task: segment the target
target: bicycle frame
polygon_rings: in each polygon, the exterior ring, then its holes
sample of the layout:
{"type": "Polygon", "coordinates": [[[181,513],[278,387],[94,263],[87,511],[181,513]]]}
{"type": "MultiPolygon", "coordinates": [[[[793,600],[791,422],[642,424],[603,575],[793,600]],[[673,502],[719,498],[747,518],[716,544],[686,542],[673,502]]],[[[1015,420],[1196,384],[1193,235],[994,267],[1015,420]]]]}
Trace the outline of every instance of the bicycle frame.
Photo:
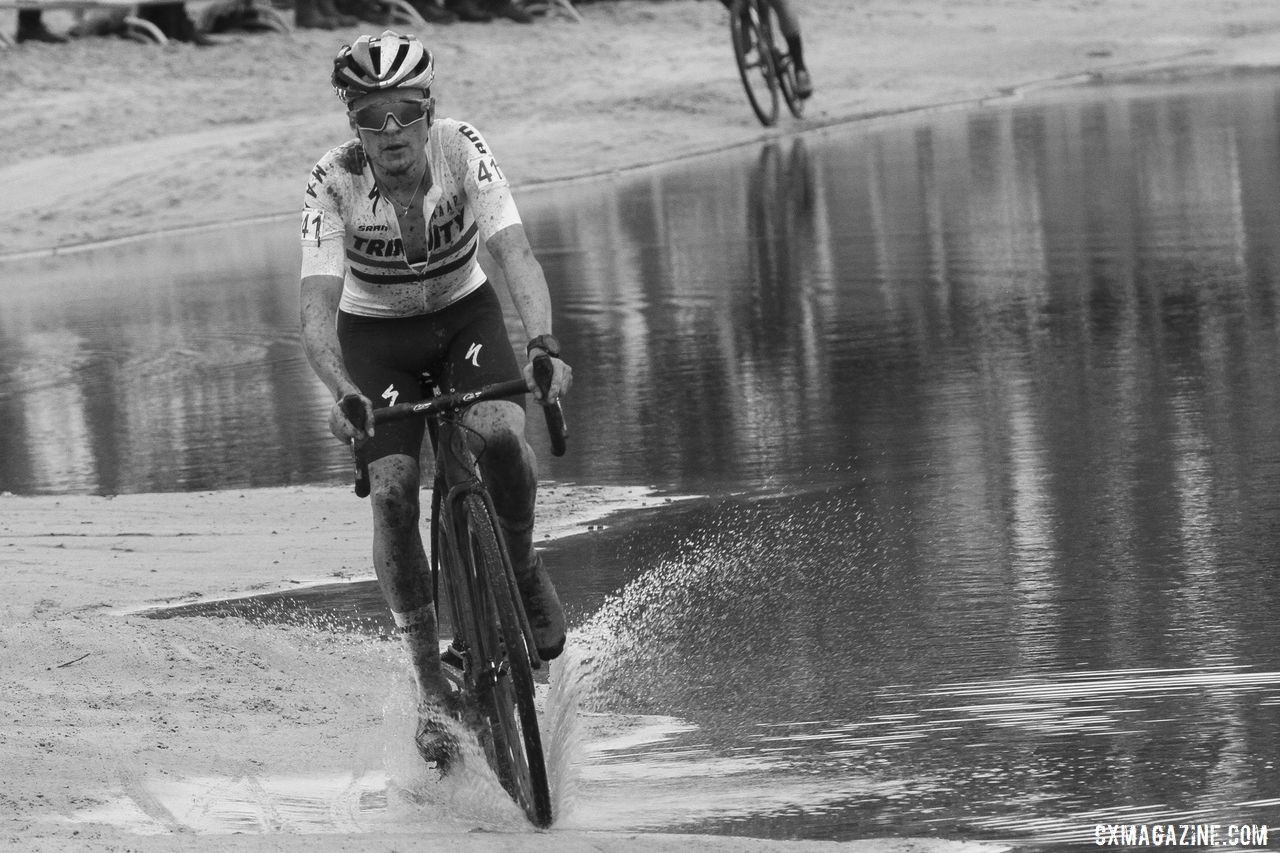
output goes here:
{"type": "Polygon", "coordinates": [[[455,632],[451,647],[461,657],[461,668],[453,680],[463,695],[470,695],[488,722],[482,745],[499,781],[535,825],[547,827],[552,821],[551,800],[534,699],[532,670],[541,666],[532,630],[524,608],[501,524],[468,439],[469,430],[457,416],[435,418],[431,433],[436,452],[436,474],[433,486],[433,586],[438,588],[442,568],[455,632]]]}
{"type": "MultiPolygon", "coordinates": [[[[470,697],[487,721],[482,746],[503,787],[539,828],[551,825],[551,801],[534,700],[532,669],[541,665],[496,508],[481,476],[478,456],[470,447],[468,427],[461,423],[461,412],[475,403],[528,393],[523,380],[514,380],[471,391],[439,395],[425,400],[374,410],[374,423],[415,416],[426,416],[435,455],[431,518],[431,579],[437,610],[440,602],[440,575],[444,576],[461,667],[456,675],[446,667],[446,674],[465,697],[470,697]]],[[[559,403],[545,407],[554,454],[564,453],[566,431],[559,403]]],[[[534,374],[544,394],[550,383],[551,361],[546,355],[534,359],[534,374]]],[[[369,493],[368,468],[356,452],[357,494],[369,493]]],[[[342,404],[350,419],[354,404],[344,397],[342,404]]]]}
{"type": "MultiPolygon", "coordinates": [[[[480,478],[477,459],[466,446],[466,440],[461,428],[455,427],[445,437],[438,437],[439,431],[434,428],[431,433],[436,452],[436,471],[433,483],[431,529],[432,536],[431,567],[433,590],[438,608],[439,596],[440,555],[447,554],[459,565],[464,565],[461,540],[468,512],[466,508],[469,498],[473,497],[482,502],[484,513],[491,521],[500,545],[499,554],[510,592],[516,602],[520,600],[509,552],[490,493],[480,478]],[[454,485],[448,486],[448,452],[453,452],[458,465],[454,485]],[[452,449],[441,445],[449,440],[460,446],[452,449]]],[[[521,606],[518,611],[531,667],[537,670],[542,662],[538,657],[531,627],[521,606]]],[[[467,603],[460,600],[467,592],[463,590],[449,589],[450,601],[455,609],[467,603]]],[[[452,616],[456,632],[463,619],[456,611],[452,616]]],[[[480,666],[492,666],[492,661],[479,661],[480,666]]]]}

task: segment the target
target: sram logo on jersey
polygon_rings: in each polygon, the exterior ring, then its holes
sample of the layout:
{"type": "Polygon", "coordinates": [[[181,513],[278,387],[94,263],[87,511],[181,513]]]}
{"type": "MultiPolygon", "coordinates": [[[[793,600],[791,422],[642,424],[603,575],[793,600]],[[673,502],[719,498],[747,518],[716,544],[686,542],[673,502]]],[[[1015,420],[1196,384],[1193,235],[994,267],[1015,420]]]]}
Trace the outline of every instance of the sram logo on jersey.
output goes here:
{"type": "Polygon", "coordinates": [[[362,224],[358,226],[357,230],[361,232],[377,231],[384,232],[388,230],[388,226],[384,224],[362,224]]]}

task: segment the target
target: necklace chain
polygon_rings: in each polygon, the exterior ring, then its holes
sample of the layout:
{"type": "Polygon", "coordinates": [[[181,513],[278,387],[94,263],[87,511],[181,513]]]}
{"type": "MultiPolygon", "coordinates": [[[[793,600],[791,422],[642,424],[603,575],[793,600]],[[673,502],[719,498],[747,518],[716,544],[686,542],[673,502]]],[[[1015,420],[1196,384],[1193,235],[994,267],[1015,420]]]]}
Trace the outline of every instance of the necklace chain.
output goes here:
{"type": "MultiPolygon", "coordinates": [[[[394,208],[396,208],[401,216],[407,215],[414,199],[412,195],[408,203],[402,205],[395,199],[389,195],[388,196],[393,204],[394,208]]],[[[416,188],[413,195],[416,196],[416,188]]]]}
{"type": "Polygon", "coordinates": [[[408,202],[401,204],[391,193],[388,188],[382,187],[382,194],[390,201],[401,217],[407,215],[420,188],[423,180],[426,174],[426,167],[424,166],[423,170],[414,186],[408,202]]]}

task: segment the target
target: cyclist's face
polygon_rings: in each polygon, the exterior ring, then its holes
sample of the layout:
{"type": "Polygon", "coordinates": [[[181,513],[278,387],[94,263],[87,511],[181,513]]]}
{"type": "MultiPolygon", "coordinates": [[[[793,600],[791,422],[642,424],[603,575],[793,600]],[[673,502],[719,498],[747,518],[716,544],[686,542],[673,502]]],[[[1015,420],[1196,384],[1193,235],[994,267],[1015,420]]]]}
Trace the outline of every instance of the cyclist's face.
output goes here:
{"type": "Polygon", "coordinates": [[[349,116],[353,127],[359,135],[368,156],[387,173],[396,173],[416,170],[424,157],[429,123],[421,89],[393,89],[364,96],[349,104],[349,116]],[[382,127],[373,131],[372,127],[382,127]]]}

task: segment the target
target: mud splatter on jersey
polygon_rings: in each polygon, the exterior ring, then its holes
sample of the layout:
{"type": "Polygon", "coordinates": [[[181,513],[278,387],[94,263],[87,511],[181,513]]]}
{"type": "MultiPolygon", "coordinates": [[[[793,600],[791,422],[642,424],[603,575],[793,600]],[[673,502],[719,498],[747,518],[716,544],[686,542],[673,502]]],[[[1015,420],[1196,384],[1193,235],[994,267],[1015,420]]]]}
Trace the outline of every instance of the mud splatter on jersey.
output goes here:
{"type": "Polygon", "coordinates": [[[487,144],[475,129],[455,119],[438,119],[429,130],[427,146],[432,181],[423,203],[427,227],[428,258],[410,265],[406,257],[399,223],[392,203],[380,193],[360,142],[354,139],[325,153],[312,171],[305,194],[301,220],[302,276],[333,275],[345,279],[340,308],[351,314],[378,317],[412,316],[437,311],[476,289],[486,278],[477,261],[479,242],[521,221],[505,177],[487,144]]]}

